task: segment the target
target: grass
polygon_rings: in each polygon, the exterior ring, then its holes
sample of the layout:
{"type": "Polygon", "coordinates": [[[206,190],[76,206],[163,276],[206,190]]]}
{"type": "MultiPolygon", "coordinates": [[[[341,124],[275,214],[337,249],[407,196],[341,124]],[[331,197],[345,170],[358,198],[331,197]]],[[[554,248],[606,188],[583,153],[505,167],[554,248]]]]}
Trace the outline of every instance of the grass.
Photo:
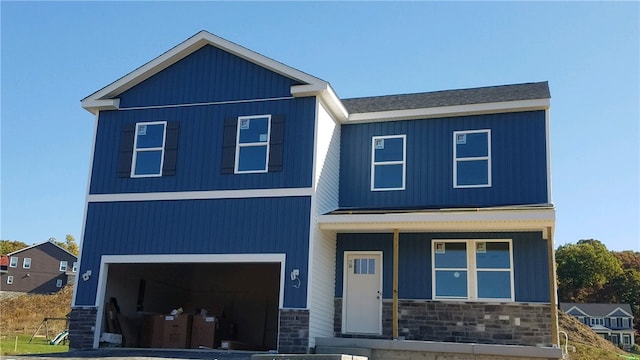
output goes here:
{"type": "Polygon", "coordinates": [[[49,345],[49,341],[42,337],[35,337],[30,344],[29,341],[32,336],[27,334],[9,335],[3,335],[1,340],[0,338],[0,355],[15,355],[36,354],[60,352],[68,352],[69,348],[68,345],[49,345]],[[16,344],[16,336],[17,338],[17,347],[16,344]]]}

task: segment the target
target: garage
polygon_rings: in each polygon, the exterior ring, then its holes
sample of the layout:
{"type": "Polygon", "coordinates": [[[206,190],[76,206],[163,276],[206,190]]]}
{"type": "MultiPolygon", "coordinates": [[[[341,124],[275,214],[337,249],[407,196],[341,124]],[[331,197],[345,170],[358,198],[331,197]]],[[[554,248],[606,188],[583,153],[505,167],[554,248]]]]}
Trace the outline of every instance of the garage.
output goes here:
{"type": "MultiPolygon", "coordinates": [[[[255,350],[277,350],[279,310],[281,306],[282,261],[263,261],[247,262],[247,258],[236,262],[233,258],[214,262],[197,261],[191,263],[188,255],[176,255],[175,262],[143,262],[153,256],[141,256],[136,263],[128,256],[123,259],[103,259],[100,283],[104,289],[103,296],[97,296],[104,306],[96,335],[100,338],[99,347],[115,345],[105,341],[105,334],[122,333],[124,347],[148,347],[181,348],[184,342],[178,343],[166,341],[151,346],[149,320],[154,317],[169,319],[172,311],[182,309],[182,314],[189,317],[189,324],[176,330],[188,338],[184,347],[199,348],[197,343],[190,344],[190,339],[196,336],[196,318],[205,315],[209,322],[215,316],[215,338],[208,347],[216,348],[228,346],[232,349],[255,350]],[[115,324],[113,318],[119,319],[115,324]]],[[[159,257],[166,258],[167,254],[159,257]]]]}

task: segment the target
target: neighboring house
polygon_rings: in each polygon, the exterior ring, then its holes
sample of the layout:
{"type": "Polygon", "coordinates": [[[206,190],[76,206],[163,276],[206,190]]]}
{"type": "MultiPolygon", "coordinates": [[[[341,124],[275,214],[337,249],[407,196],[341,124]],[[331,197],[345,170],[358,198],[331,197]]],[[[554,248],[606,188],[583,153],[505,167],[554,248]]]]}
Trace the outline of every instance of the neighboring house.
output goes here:
{"type": "Polygon", "coordinates": [[[549,90],[546,82],[341,100],[327,82],[203,31],[81,101],[84,108],[95,115],[95,132],[80,268],[70,325],[71,348],[97,347],[100,334],[105,331],[104,303],[115,297],[124,316],[139,318],[142,311],[164,313],[181,306],[187,311],[221,305],[226,317],[237,325],[237,341],[283,352],[308,352],[320,338],[427,340],[441,342],[536,346],[557,344],[553,243],[555,212],[551,199],[549,140],[549,90]]]}
{"type": "Polygon", "coordinates": [[[595,332],[606,339],[626,350],[631,350],[634,345],[633,313],[630,304],[613,304],[591,303],[560,303],[560,309],[566,313],[577,318],[579,321],[588,326],[595,332]]]}
{"type": "Polygon", "coordinates": [[[0,289],[6,291],[46,294],[58,291],[68,283],[73,283],[74,273],[78,265],[76,256],[50,241],[42,242],[13,252],[6,255],[8,262],[6,270],[0,273],[0,289]]]}

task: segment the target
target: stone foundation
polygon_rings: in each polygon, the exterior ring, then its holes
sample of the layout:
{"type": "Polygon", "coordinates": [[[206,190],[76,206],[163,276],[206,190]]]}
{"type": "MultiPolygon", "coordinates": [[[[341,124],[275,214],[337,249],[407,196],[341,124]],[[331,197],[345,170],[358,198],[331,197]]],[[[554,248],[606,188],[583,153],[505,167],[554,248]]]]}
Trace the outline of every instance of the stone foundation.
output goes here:
{"type": "Polygon", "coordinates": [[[93,348],[94,338],[94,334],[96,323],[97,311],[97,307],[86,306],[84,307],[72,307],[69,322],[69,346],[70,350],[89,349],[93,348]]]}
{"type": "MultiPolygon", "coordinates": [[[[505,303],[453,302],[418,300],[400,300],[398,308],[399,312],[398,330],[400,339],[411,340],[508,345],[543,346],[550,346],[552,337],[551,314],[550,304],[505,303]]],[[[379,338],[392,339],[392,300],[384,300],[383,305],[383,335],[379,338]]],[[[360,337],[373,338],[370,336],[355,336],[341,333],[342,313],[342,299],[338,298],[335,302],[335,308],[334,329],[336,337],[360,337]]]]}
{"type": "Polygon", "coordinates": [[[309,310],[303,309],[281,309],[279,317],[279,327],[278,350],[279,353],[286,353],[293,354],[298,353],[306,354],[309,349],[309,310]]]}

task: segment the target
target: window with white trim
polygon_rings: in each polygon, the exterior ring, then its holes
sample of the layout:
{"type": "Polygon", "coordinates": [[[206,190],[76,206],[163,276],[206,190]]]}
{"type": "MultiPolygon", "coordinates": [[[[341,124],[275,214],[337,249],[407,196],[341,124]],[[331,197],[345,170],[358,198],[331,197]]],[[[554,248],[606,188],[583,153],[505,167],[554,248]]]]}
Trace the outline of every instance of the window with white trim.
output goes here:
{"type": "Polygon", "coordinates": [[[590,325],[592,326],[601,325],[599,326],[604,326],[604,318],[591,318],[590,321],[590,325]]]}
{"type": "Polygon", "coordinates": [[[498,240],[481,240],[433,240],[432,261],[433,265],[432,282],[433,299],[439,299],[493,300],[514,301],[514,290],[512,248],[512,243],[510,239],[498,240]]]}
{"type": "Polygon", "coordinates": [[[131,169],[131,177],[150,177],[161,176],[164,157],[164,152],[166,127],[167,121],[162,121],[158,122],[144,122],[136,124],[133,157],[131,169]]]}
{"type": "Polygon", "coordinates": [[[622,344],[625,345],[631,345],[631,335],[629,334],[622,334],[622,344]]]}
{"type": "Polygon", "coordinates": [[[11,257],[9,267],[14,268],[16,268],[18,265],[18,257],[11,257]]]}
{"type": "Polygon", "coordinates": [[[56,282],[56,286],[57,288],[61,288],[63,284],[63,280],[61,279],[57,279],[56,282]]]}
{"type": "Polygon", "coordinates": [[[376,136],[372,137],[371,187],[371,191],[380,191],[405,190],[406,160],[406,135],[392,135],[390,136],[376,136]]]}
{"type": "Polygon", "coordinates": [[[30,269],[31,265],[31,258],[24,258],[23,263],[23,268],[26,269],[30,269]]]}
{"type": "Polygon", "coordinates": [[[271,115],[260,115],[258,116],[244,116],[238,117],[238,121],[236,141],[235,173],[263,173],[268,171],[269,147],[271,120],[271,115]]]}
{"type": "Polygon", "coordinates": [[[66,261],[60,261],[60,265],[59,270],[62,271],[67,271],[68,266],[68,262],[66,261]]]}
{"type": "Polygon", "coordinates": [[[77,272],[78,270],[78,262],[73,262],[72,267],[72,272],[77,272]]]}
{"type": "Polygon", "coordinates": [[[466,188],[491,187],[491,129],[483,130],[454,131],[453,136],[453,188],[466,188]]]}
{"type": "Polygon", "coordinates": [[[8,275],[10,276],[7,276],[7,284],[9,285],[13,284],[14,278],[12,275],[8,275]]]}

